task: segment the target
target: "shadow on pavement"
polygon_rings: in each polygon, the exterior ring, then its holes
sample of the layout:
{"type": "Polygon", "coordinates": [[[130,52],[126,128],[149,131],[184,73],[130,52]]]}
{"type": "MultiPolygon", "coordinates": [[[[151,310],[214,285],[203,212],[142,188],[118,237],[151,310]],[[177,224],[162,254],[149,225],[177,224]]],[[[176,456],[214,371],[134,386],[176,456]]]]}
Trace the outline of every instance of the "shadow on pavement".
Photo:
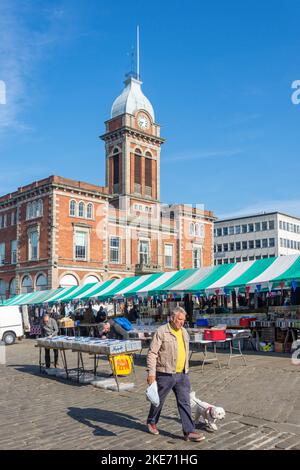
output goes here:
{"type": "MultiPolygon", "coordinates": [[[[140,431],[148,433],[147,426],[139,421],[134,416],[116,411],[112,411],[96,408],[81,408],[69,407],[68,415],[77,421],[93,429],[93,434],[96,436],[115,436],[119,435],[111,431],[108,431],[94,422],[104,424],[131,429],[136,431],[140,431]]],[[[178,439],[180,437],[160,429],[160,434],[165,437],[178,439]]]]}
{"type": "MultiPolygon", "coordinates": [[[[46,378],[49,380],[65,383],[65,384],[77,387],[85,386],[89,384],[86,383],[81,383],[74,380],[63,378],[65,377],[57,377],[54,375],[47,375],[45,371],[40,372],[40,369],[38,365],[22,365],[18,364],[18,365],[11,364],[6,367],[14,368],[16,371],[29,374],[31,375],[38,376],[42,378],[46,378]]],[[[110,377],[109,373],[104,375],[100,377],[110,377]]]]}

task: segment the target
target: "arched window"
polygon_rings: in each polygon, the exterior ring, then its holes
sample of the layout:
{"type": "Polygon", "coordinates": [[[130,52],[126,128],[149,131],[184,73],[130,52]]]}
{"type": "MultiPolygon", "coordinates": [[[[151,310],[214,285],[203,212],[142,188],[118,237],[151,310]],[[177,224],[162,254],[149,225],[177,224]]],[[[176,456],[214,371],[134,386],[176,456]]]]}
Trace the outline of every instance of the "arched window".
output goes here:
{"type": "Polygon", "coordinates": [[[0,279],[0,299],[1,297],[3,298],[5,296],[6,292],[6,282],[2,279],[0,279]]]}
{"type": "Polygon", "coordinates": [[[93,204],[91,203],[90,202],[87,206],[87,217],[88,219],[92,219],[93,217],[93,204]]]}
{"type": "Polygon", "coordinates": [[[195,225],[195,236],[199,236],[200,234],[199,224],[197,222],[195,225]]]}
{"type": "Polygon", "coordinates": [[[33,210],[32,203],[28,203],[26,209],[26,219],[31,219],[33,216],[33,210]]]}
{"type": "Polygon", "coordinates": [[[32,279],[31,278],[29,275],[27,275],[23,277],[21,285],[21,289],[22,293],[29,293],[33,291],[32,279]]]}
{"type": "Polygon", "coordinates": [[[85,215],[85,204],[82,202],[79,203],[78,216],[80,217],[84,217],[85,215]]]}
{"type": "Polygon", "coordinates": [[[16,279],[14,278],[10,281],[9,286],[9,294],[11,298],[13,296],[16,295],[16,279]]]}
{"type": "Polygon", "coordinates": [[[119,179],[119,149],[117,148],[115,148],[113,152],[113,185],[116,185],[116,187],[114,187],[114,190],[118,191],[119,179]]]}
{"type": "Polygon", "coordinates": [[[194,236],[195,232],[195,230],[194,223],[190,223],[189,228],[189,234],[190,236],[194,236]]]}
{"type": "Polygon", "coordinates": [[[200,237],[204,237],[205,235],[205,233],[204,224],[200,224],[200,237]]]}
{"type": "Polygon", "coordinates": [[[43,214],[43,202],[40,198],[40,200],[38,200],[37,205],[37,211],[36,215],[37,217],[41,217],[43,214]]]}
{"type": "Polygon", "coordinates": [[[76,202],[75,200],[71,200],[70,203],[69,211],[69,215],[72,217],[75,217],[76,215],[76,202]]]}
{"type": "Polygon", "coordinates": [[[33,218],[37,217],[38,202],[37,201],[33,201],[32,206],[33,218]]]}
{"type": "Polygon", "coordinates": [[[135,185],[134,188],[135,192],[140,194],[141,192],[141,158],[142,152],[138,149],[136,149],[135,152],[135,156],[134,163],[135,161],[134,168],[134,181],[135,185]]]}
{"type": "Polygon", "coordinates": [[[60,287],[69,287],[78,286],[78,282],[75,276],[71,274],[67,274],[63,276],[60,282],[60,287]]]}
{"type": "Polygon", "coordinates": [[[46,290],[48,286],[47,278],[46,275],[42,274],[39,274],[36,280],[36,289],[37,291],[46,290]]]}
{"type": "Polygon", "coordinates": [[[94,275],[90,275],[86,277],[83,283],[85,285],[91,283],[96,283],[100,282],[99,278],[94,275]]]}
{"type": "Polygon", "coordinates": [[[146,154],[145,163],[145,194],[148,196],[152,196],[152,159],[148,157],[151,155],[148,151],[146,154]]]}

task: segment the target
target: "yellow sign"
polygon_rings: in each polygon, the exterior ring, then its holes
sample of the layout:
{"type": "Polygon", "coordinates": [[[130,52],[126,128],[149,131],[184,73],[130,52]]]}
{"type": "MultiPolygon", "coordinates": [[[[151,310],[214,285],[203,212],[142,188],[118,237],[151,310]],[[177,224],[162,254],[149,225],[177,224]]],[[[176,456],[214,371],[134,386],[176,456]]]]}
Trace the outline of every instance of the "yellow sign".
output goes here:
{"type": "Polygon", "coordinates": [[[127,375],[131,374],[132,370],[132,361],[130,356],[129,355],[121,354],[123,355],[111,356],[109,359],[112,367],[116,374],[117,375],[127,375]]]}

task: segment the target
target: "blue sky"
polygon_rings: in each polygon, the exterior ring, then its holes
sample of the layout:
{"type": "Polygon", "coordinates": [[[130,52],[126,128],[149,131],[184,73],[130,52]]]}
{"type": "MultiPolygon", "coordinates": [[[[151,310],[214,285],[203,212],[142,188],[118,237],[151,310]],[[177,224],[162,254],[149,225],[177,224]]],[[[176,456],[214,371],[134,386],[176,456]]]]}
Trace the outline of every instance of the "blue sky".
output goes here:
{"type": "Polygon", "coordinates": [[[188,0],[141,1],[63,0],[0,0],[0,79],[6,82],[7,105],[0,105],[0,195],[32,181],[53,174],[104,185],[104,145],[98,137],[104,132],[104,121],[109,118],[112,102],[122,89],[124,76],[130,69],[130,51],[135,42],[135,28],[139,23],[141,31],[141,72],[144,92],[154,106],[157,122],[162,125],[161,134],[167,139],[162,148],[161,171],[162,201],[203,204],[219,216],[277,209],[300,216],[299,154],[300,106],[291,103],[292,82],[300,79],[300,2],[296,0],[288,2],[263,0],[192,1],[188,0]]]}

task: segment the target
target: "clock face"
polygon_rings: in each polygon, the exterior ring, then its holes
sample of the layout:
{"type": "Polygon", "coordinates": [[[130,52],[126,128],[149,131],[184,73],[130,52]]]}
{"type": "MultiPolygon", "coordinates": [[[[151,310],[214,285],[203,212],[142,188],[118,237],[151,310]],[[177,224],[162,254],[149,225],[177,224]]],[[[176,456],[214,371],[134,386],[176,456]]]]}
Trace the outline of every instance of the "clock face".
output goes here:
{"type": "Polygon", "coordinates": [[[145,129],[149,128],[149,122],[148,118],[144,115],[142,115],[138,117],[138,124],[141,129],[145,129]]]}

